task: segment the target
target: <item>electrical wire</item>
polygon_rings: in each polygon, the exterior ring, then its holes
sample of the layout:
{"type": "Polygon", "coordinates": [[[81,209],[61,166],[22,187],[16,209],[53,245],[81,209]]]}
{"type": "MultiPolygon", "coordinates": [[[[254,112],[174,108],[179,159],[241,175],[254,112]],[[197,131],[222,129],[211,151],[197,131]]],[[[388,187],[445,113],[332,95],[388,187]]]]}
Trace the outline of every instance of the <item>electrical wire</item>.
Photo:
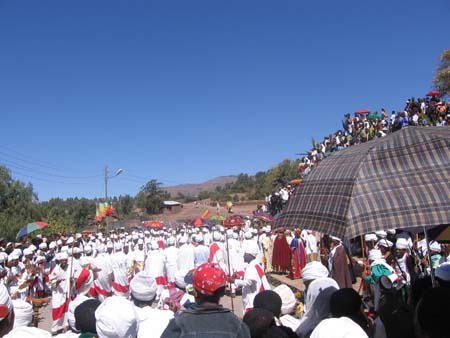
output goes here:
{"type": "MultiPolygon", "coordinates": [[[[29,156],[19,152],[11,150],[3,145],[0,145],[0,148],[6,149],[10,152],[12,152],[23,156],[15,156],[7,153],[3,151],[0,151],[0,154],[27,164],[32,165],[38,166],[44,168],[60,171],[62,171],[53,166],[46,165],[39,161],[29,160],[29,156]],[[21,157],[26,156],[27,158],[21,157]]],[[[50,176],[57,176],[62,178],[75,179],[82,179],[102,177],[102,174],[82,176],[68,175],[61,175],[47,172],[37,169],[9,160],[11,159],[6,159],[2,159],[11,163],[22,166],[24,169],[28,170],[35,171],[42,174],[50,176]]]]}

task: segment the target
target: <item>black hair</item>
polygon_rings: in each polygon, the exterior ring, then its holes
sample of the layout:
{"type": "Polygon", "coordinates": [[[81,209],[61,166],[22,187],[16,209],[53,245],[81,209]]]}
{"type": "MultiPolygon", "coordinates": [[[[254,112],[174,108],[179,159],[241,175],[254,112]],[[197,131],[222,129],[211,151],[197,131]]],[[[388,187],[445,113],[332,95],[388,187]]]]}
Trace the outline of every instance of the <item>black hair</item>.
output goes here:
{"type": "Polygon", "coordinates": [[[289,335],[281,328],[276,326],[272,326],[260,337],[263,338],[289,338],[289,335]]]}
{"type": "Polygon", "coordinates": [[[275,324],[274,316],[272,312],[266,309],[262,308],[254,308],[245,314],[243,318],[243,322],[248,326],[250,330],[251,338],[260,338],[269,328],[275,324]]]}
{"type": "Polygon", "coordinates": [[[220,300],[225,294],[225,290],[226,286],[223,286],[218,289],[211,295],[207,295],[203,294],[196,290],[196,294],[195,298],[196,302],[200,305],[204,303],[213,303],[218,304],[220,300]]]}
{"type": "Polygon", "coordinates": [[[281,313],[281,309],[282,303],[281,297],[275,292],[271,290],[266,290],[257,294],[254,299],[253,304],[254,308],[263,308],[268,310],[272,312],[275,317],[279,317],[281,313]]]}
{"type": "Polygon", "coordinates": [[[95,312],[101,303],[98,299],[88,299],[76,307],[74,312],[76,329],[83,333],[84,332],[96,333],[96,323],[95,312]]]}
{"type": "Polygon", "coordinates": [[[421,332],[426,334],[430,338],[444,338],[448,337],[448,325],[447,321],[450,316],[450,310],[448,305],[450,302],[450,289],[441,287],[429,289],[425,292],[416,309],[417,323],[419,324],[421,332]]]}

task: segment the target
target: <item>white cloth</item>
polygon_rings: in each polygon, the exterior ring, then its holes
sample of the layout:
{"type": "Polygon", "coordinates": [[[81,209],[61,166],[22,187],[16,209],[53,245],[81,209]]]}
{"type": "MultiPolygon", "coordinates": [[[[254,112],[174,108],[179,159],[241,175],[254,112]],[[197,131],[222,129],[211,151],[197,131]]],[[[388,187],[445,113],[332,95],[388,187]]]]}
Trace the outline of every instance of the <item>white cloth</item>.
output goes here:
{"type": "Polygon", "coordinates": [[[177,265],[178,269],[187,269],[191,270],[195,268],[194,259],[194,247],[190,244],[183,244],[179,249],[177,261],[177,265]]]}
{"type": "Polygon", "coordinates": [[[139,327],[135,307],[132,303],[123,297],[115,296],[105,298],[105,301],[99,306],[95,312],[97,334],[99,338],[134,338],[137,336],[138,328],[139,327]]]}
{"type": "Polygon", "coordinates": [[[341,317],[339,318],[334,318],[324,319],[314,330],[311,335],[311,338],[368,338],[367,334],[363,330],[360,326],[347,317],[341,317]]]}
{"type": "Polygon", "coordinates": [[[305,253],[308,255],[314,253],[318,253],[317,239],[316,238],[313,234],[309,233],[307,236],[306,240],[305,253]]]}
{"type": "Polygon", "coordinates": [[[137,316],[139,323],[139,328],[137,338],[159,338],[162,334],[167,326],[169,322],[174,316],[173,312],[169,310],[165,310],[153,309],[148,306],[141,308],[135,308],[137,316]]]}
{"type": "Polygon", "coordinates": [[[52,332],[56,332],[62,329],[64,329],[67,323],[67,311],[63,311],[64,307],[69,296],[70,274],[69,265],[63,270],[58,263],[54,269],[49,275],[49,279],[52,287],[52,299],[51,297],[52,310],[57,312],[61,315],[57,318],[53,319],[53,322],[51,330],[52,332]]]}
{"type": "Polygon", "coordinates": [[[329,272],[327,268],[320,262],[316,261],[310,261],[312,262],[307,263],[303,269],[302,270],[302,277],[304,282],[308,282],[309,281],[321,278],[325,278],[329,276],[329,272]]]}
{"type": "MultiPolygon", "coordinates": [[[[178,257],[178,250],[179,249],[174,246],[169,246],[163,251],[165,264],[165,269],[167,276],[168,283],[169,282],[174,282],[175,280],[175,276],[178,269],[177,263],[178,257]]],[[[169,238],[175,241],[174,237],[169,238]]]]}
{"type": "Polygon", "coordinates": [[[32,327],[22,327],[24,326],[15,328],[2,338],[48,338],[52,337],[50,333],[44,330],[38,328],[32,327]]]}
{"type": "Polygon", "coordinates": [[[157,287],[156,281],[155,281],[154,277],[150,276],[147,271],[143,271],[136,274],[130,283],[130,290],[133,297],[138,300],[143,301],[150,301],[154,299],[156,295],[157,287]]]}
{"type": "Polygon", "coordinates": [[[14,328],[22,326],[30,326],[31,323],[33,318],[33,308],[31,304],[23,300],[12,300],[12,302],[14,309],[14,328]]]}
{"type": "Polygon", "coordinates": [[[315,327],[324,319],[328,317],[330,313],[330,299],[333,293],[339,289],[337,282],[331,278],[321,278],[313,281],[309,286],[306,293],[305,304],[305,314],[301,321],[299,326],[296,331],[297,335],[302,338],[310,334],[315,327]]]}
{"type": "MultiPolygon", "coordinates": [[[[256,267],[257,263],[256,258],[249,263],[245,270],[244,276],[242,280],[239,279],[235,280],[235,285],[238,287],[242,287],[242,296],[243,308],[244,312],[249,309],[253,308],[253,302],[256,295],[260,292],[262,286],[266,290],[270,290],[271,288],[265,275],[265,273],[261,278],[256,267]]],[[[259,267],[263,270],[262,266],[260,264],[259,267]]]]}
{"type": "MultiPolygon", "coordinates": [[[[111,266],[110,261],[106,254],[103,253],[99,255],[94,259],[94,266],[98,269],[97,273],[97,277],[94,281],[94,288],[98,290],[99,289],[108,294],[111,294],[112,282],[111,278],[112,274],[112,270],[111,266]]],[[[106,298],[104,295],[99,294],[99,300],[102,301],[106,298]]]]}
{"type": "Polygon", "coordinates": [[[129,287],[128,276],[128,257],[121,250],[112,255],[111,262],[111,267],[113,275],[112,289],[114,294],[120,296],[126,296],[129,294],[125,290],[129,287]]]}
{"type": "Polygon", "coordinates": [[[146,262],[145,260],[144,271],[145,271],[151,276],[155,278],[160,277],[165,275],[164,273],[165,259],[164,255],[158,250],[152,250],[147,257],[146,262]]]}
{"type": "Polygon", "coordinates": [[[282,284],[273,289],[274,293],[275,292],[279,295],[282,301],[281,312],[282,315],[289,314],[295,311],[297,303],[296,298],[292,290],[285,284],[282,284]]]}

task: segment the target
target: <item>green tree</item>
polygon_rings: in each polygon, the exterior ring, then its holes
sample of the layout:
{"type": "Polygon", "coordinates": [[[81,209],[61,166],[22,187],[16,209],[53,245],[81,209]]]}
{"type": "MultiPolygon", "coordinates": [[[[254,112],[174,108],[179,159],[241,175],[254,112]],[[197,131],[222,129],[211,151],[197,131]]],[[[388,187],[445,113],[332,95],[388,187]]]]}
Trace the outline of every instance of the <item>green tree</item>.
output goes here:
{"type": "Polygon", "coordinates": [[[0,223],[1,235],[11,240],[15,238],[19,229],[28,223],[42,219],[42,215],[37,203],[37,198],[34,192],[31,184],[25,184],[20,181],[14,180],[11,175],[9,170],[5,166],[0,166],[0,223]]]}
{"type": "Polygon", "coordinates": [[[167,192],[160,189],[161,183],[157,182],[157,180],[152,179],[143,186],[140,191],[136,197],[138,207],[139,207],[146,211],[147,214],[160,214],[163,210],[163,201],[171,197],[167,192]]]}
{"type": "Polygon", "coordinates": [[[439,64],[433,81],[436,86],[442,95],[450,95],[450,49],[447,49],[441,54],[440,59],[440,64],[439,64]]]}

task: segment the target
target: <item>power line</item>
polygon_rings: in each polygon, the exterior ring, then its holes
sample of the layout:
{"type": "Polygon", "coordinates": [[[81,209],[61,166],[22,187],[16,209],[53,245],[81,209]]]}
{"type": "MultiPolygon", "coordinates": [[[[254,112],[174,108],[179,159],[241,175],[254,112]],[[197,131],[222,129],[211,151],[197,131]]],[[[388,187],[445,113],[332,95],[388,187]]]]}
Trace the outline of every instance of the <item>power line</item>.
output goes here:
{"type": "Polygon", "coordinates": [[[17,162],[2,158],[0,158],[1,163],[2,162],[6,162],[5,165],[9,166],[14,167],[17,169],[26,170],[31,172],[31,173],[48,176],[63,178],[68,179],[82,179],[97,178],[102,176],[101,174],[97,175],[87,176],[71,176],[61,175],[44,171],[30,167],[22,165],[21,163],[17,163],[17,162]]]}
{"type": "MultiPolygon", "coordinates": [[[[0,150],[0,154],[4,154],[3,155],[28,164],[37,166],[58,171],[62,171],[54,166],[43,164],[43,162],[35,160],[30,160],[30,156],[13,150],[3,145],[0,145],[0,148],[6,149],[10,152],[17,154],[22,156],[15,156],[0,150]]],[[[70,175],[72,176],[62,175],[56,175],[52,173],[51,176],[59,176],[65,178],[81,179],[98,177],[103,176],[100,174],[94,175],[80,176],[70,175]]],[[[31,168],[31,170],[36,170],[38,169],[31,168]]]]}
{"type": "Polygon", "coordinates": [[[46,182],[51,183],[63,184],[74,185],[83,185],[90,184],[92,183],[84,182],[68,182],[51,180],[37,177],[31,175],[25,174],[18,172],[15,169],[14,174],[15,172],[18,176],[22,176],[30,178],[37,180],[46,182]]]}

